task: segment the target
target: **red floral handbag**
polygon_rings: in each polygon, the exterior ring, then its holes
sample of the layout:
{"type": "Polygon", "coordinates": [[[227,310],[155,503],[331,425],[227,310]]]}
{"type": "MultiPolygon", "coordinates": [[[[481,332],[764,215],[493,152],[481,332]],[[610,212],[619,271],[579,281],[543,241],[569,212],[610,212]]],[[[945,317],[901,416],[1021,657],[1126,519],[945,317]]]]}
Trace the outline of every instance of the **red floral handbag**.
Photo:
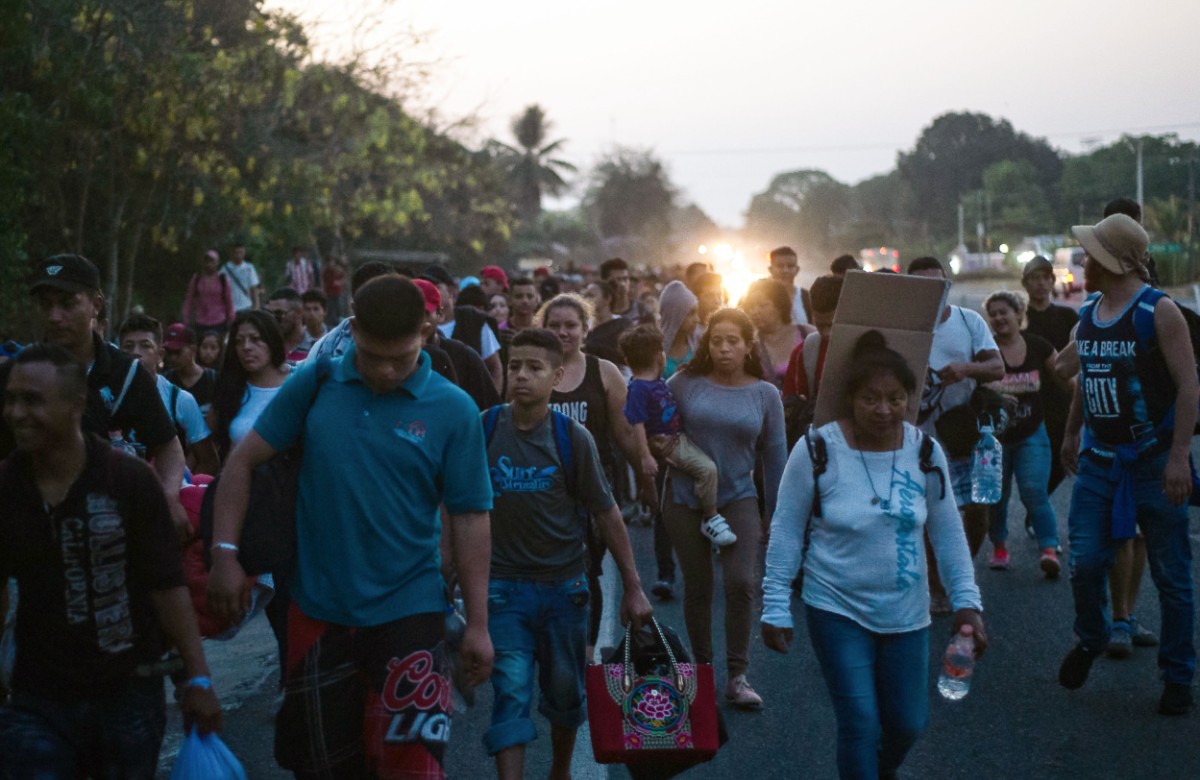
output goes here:
{"type": "MultiPolygon", "coordinates": [[[[669,662],[664,669],[661,665],[649,673],[639,674],[636,667],[645,667],[644,659],[633,656],[634,637],[627,626],[623,646],[623,663],[591,664],[587,670],[586,688],[589,725],[595,760],[600,763],[638,764],[648,762],[690,765],[710,760],[720,747],[713,665],[680,662],[658,623],[652,619],[650,625],[669,662]]],[[[639,655],[646,656],[643,643],[637,649],[639,655]]]]}

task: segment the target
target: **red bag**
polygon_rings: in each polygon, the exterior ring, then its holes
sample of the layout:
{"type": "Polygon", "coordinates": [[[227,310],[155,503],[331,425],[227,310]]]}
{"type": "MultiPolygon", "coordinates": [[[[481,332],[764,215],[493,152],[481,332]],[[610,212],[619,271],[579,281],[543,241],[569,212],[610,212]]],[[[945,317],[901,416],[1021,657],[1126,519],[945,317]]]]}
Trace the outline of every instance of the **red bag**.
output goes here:
{"type": "MultiPolygon", "coordinates": [[[[627,627],[623,645],[623,663],[589,664],[586,681],[587,705],[594,759],[600,763],[640,764],[650,762],[688,766],[710,760],[719,749],[718,720],[713,669],[711,665],[680,662],[658,623],[652,619],[653,637],[653,647],[666,653],[668,664],[659,665],[648,673],[638,673],[638,667],[647,668],[635,654],[647,655],[645,642],[634,650],[635,638],[627,627]]],[[[610,660],[620,657],[615,651],[610,660]]]]}

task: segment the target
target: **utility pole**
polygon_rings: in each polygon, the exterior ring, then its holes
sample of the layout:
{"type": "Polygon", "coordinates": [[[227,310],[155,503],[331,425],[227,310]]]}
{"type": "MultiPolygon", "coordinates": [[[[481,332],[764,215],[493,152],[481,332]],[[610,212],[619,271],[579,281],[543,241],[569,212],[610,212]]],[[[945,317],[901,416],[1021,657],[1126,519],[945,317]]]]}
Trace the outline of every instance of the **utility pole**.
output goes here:
{"type": "Polygon", "coordinates": [[[964,206],[960,198],[957,208],[958,243],[958,246],[964,246],[964,206]]]}
{"type": "Polygon", "coordinates": [[[1143,138],[1138,137],[1136,144],[1136,190],[1137,202],[1144,212],[1143,151],[1143,138]]]}

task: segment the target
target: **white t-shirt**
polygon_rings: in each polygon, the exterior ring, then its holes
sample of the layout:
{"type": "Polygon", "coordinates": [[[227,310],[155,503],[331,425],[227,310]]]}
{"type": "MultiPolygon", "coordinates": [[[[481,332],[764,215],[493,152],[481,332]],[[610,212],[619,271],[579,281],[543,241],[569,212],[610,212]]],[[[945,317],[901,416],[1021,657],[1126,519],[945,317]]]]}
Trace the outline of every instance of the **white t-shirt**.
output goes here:
{"type": "Polygon", "coordinates": [[[206,424],[204,418],[194,397],[191,393],[175,385],[159,374],[156,378],[157,388],[163,403],[173,423],[183,430],[185,439],[189,445],[193,445],[210,437],[211,433],[206,424]]]}
{"type": "Polygon", "coordinates": [[[253,307],[252,291],[261,284],[254,265],[248,261],[243,261],[240,265],[228,262],[221,267],[220,272],[230,280],[230,291],[234,310],[239,312],[253,307]]]}
{"type": "Polygon", "coordinates": [[[792,324],[801,325],[805,325],[809,324],[803,302],[803,288],[797,286],[794,294],[792,306],[792,324]]]}
{"type": "MultiPolygon", "coordinates": [[[[952,304],[949,317],[935,326],[929,362],[930,369],[938,370],[953,362],[971,362],[982,351],[999,350],[990,331],[981,314],[952,304]]],[[[969,402],[976,385],[975,380],[968,378],[947,386],[936,380],[926,385],[922,400],[922,409],[936,408],[922,427],[931,435],[934,431],[934,422],[942,412],[969,402]]]]}
{"type": "Polygon", "coordinates": [[[230,424],[229,432],[231,444],[235,446],[251,431],[258,418],[278,392],[281,387],[257,387],[247,383],[247,390],[244,396],[240,410],[230,424]]]}
{"type": "MultiPolygon", "coordinates": [[[[484,325],[481,329],[480,339],[481,343],[481,357],[485,360],[500,351],[500,345],[496,336],[492,331],[490,326],[484,325]]],[[[440,333],[446,338],[452,338],[457,320],[447,323],[442,323],[437,326],[440,333]]]]}

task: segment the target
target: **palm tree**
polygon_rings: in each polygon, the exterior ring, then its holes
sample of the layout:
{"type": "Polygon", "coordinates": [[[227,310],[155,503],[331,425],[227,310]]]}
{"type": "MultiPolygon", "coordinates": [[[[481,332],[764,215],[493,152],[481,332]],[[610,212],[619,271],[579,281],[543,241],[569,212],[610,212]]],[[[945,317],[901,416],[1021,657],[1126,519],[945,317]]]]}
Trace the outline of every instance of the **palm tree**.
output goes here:
{"type": "Polygon", "coordinates": [[[553,157],[565,143],[565,138],[546,143],[551,126],[542,108],[537,103],[529,106],[513,120],[511,127],[517,143],[516,147],[497,141],[522,221],[529,226],[535,225],[540,215],[543,195],[559,195],[568,189],[568,183],[562,173],[575,173],[578,169],[567,161],[553,157]]]}

